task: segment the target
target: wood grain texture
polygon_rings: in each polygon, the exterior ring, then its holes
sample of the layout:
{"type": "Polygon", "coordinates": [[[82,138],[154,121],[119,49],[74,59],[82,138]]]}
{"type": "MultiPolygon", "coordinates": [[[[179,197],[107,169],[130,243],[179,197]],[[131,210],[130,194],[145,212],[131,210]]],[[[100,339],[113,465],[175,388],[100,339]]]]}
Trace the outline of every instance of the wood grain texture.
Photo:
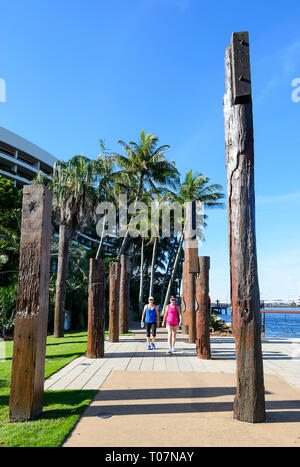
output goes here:
{"type": "MultiPolygon", "coordinates": [[[[195,248],[190,248],[191,245],[195,246],[195,241],[197,244],[197,240],[193,240],[186,236],[185,237],[185,255],[184,259],[185,265],[185,301],[186,309],[185,313],[187,316],[188,327],[189,343],[196,343],[196,325],[195,302],[195,274],[189,271],[195,268],[195,264],[191,265],[191,262],[195,263],[195,256],[196,254],[198,259],[198,250],[195,248]]],[[[196,268],[198,271],[198,264],[196,268]]]]}
{"type": "Polygon", "coordinates": [[[252,101],[242,104],[232,105],[232,80],[231,47],[226,50],[225,64],[226,92],[224,98],[225,142],[226,150],[227,182],[229,227],[229,241],[231,288],[232,322],[233,330],[236,340],[237,382],[237,390],[234,405],[234,418],[242,421],[253,422],[262,422],[265,418],[264,383],[260,328],[260,298],[257,268],[255,227],[254,161],[252,101]]]}
{"type": "Polygon", "coordinates": [[[210,332],[210,319],[209,296],[209,279],[210,257],[199,257],[199,274],[196,280],[196,300],[198,304],[198,308],[196,312],[196,349],[198,358],[203,359],[211,359],[210,332]]]}
{"type": "Polygon", "coordinates": [[[51,221],[51,206],[52,196],[50,191],[42,185],[28,185],[23,188],[22,220],[21,231],[18,293],[14,335],[14,342],[11,379],[10,408],[10,420],[16,422],[26,421],[36,417],[42,412],[44,387],[44,374],[49,300],[49,283],[51,236],[52,232],[51,221]]]}
{"type": "Polygon", "coordinates": [[[129,306],[129,286],[130,266],[130,262],[129,257],[125,255],[121,255],[120,262],[120,291],[119,314],[119,330],[120,334],[124,334],[128,333],[129,306]]]}
{"type": "Polygon", "coordinates": [[[233,33],[231,41],[232,59],[232,98],[233,104],[238,104],[248,102],[251,100],[251,78],[250,67],[249,44],[249,35],[247,31],[233,33]]]}
{"type": "Polygon", "coordinates": [[[105,326],[105,261],[101,259],[90,259],[89,290],[88,313],[88,331],[87,354],[87,358],[102,358],[104,354],[105,326]]]}
{"type": "Polygon", "coordinates": [[[112,262],[109,266],[109,342],[119,342],[119,303],[120,281],[120,262],[112,262]]]}
{"type": "Polygon", "coordinates": [[[186,265],[185,261],[183,261],[182,266],[182,294],[181,301],[182,321],[182,326],[183,332],[184,334],[188,334],[188,315],[186,307],[186,297],[185,299],[186,293],[186,265]]]}

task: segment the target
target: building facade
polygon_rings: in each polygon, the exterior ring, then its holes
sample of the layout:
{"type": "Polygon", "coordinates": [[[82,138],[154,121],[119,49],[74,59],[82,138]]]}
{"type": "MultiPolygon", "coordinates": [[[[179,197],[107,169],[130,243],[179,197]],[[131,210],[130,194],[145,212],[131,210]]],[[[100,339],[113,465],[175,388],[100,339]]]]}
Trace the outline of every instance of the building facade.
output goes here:
{"type": "MultiPolygon", "coordinates": [[[[57,160],[54,156],[34,144],[12,132],[0,126],[0,175],[14,181],[15,185],[20,188],[29,183],[34,179],[40,170],[51,180],[54,165],[57,160]]],[[[99,239],[91,236],[88,231],[84,233],[78,231],[72,242],[79,244],[85,248],[89,249],[99,244],[99,239]]],[[[103,244],[103,251],[109,256],[113,253],[114,249],[113,243],[110,239],[106,239],[103,244]]],[[[56,232],[55,236],[58,237],[56,232]]]]}
{"type": "Polygon", "coordinates": [[[17,187],[21,187],[34,179],[40,170],[50,179],[53,171],[53,165],[57,159],[53,156],[39,147],[25,139],[6,129],[0,126],[0,173],[1,175],[14,181],[17,187]]]}

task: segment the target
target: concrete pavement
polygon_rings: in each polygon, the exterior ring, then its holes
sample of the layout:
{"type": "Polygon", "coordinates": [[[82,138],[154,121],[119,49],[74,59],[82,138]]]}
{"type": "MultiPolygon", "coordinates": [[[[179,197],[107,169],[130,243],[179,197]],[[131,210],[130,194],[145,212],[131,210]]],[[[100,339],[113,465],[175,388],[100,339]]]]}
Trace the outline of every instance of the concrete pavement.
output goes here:
{"type": "MultiPolygon", "coordinates": [[[[233,337],[211,337],[212,360],[199,360],[196,355],[195,345],[187,343],[187,336],[179,332],[176,344],[176,352],[170,357],[167,353],[168,347],[166,329],[159,327],[157,337],[157,351],[146,351],[145,331],[133,326],[135,336],[128,336],[120,337],[120,342],[116,343],[105,342],[105,354],[103,359],[88,359],[84,355],[76,359],[45,381],[45,389],[55,390],[72,389],[98,389],[105,380],[112,370],[129,371],[196,372],[208,372],[235,373],[236,369],[235,358],[235,345],[233,337]]],[[[300,389],[300,339],[264,338],[262,342],[265,374],[279,375],[291,384],[300,389]]]]}
{"type": "Polygon", "coordinates": [[[211,337],[212,360],[199,360],[196,355],[195,344],[187,344],[187,337],[179,332],[174,355],[168,356],[166,329],[158,329],[157,351],[146,351],[145,330],[136,327],[134,336],[120,337],[120,343],[105,342],[105,355],[103,359],[88,359],[83,355],[46,380],[44,388],[52,390],[73,389],[100,389],[96,396],[62,446],[129,446],[173,447],[178,446],[300,446],[300,339],[263,339],[263,348],[267,415],[266,422],[258,424],[249,424],[236,421],[232,417],[235,388],[235,346],[233,337],[211,337]],[[104,415],[110,418],[100,418],[104,415]]]}

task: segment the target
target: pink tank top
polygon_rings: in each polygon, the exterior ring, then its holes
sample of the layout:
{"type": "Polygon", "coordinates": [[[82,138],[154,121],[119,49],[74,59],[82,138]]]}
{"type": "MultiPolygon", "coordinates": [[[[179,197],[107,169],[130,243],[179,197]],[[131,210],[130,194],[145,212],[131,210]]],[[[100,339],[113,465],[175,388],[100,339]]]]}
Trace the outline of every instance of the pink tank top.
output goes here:
{"type": "Polygon", "coordinates": [[[168,305],[168,306],[167,325],[172,326],[178,326],[177,308],[177,306],[176,304],[173,308],[171,305],[168,305]]]}

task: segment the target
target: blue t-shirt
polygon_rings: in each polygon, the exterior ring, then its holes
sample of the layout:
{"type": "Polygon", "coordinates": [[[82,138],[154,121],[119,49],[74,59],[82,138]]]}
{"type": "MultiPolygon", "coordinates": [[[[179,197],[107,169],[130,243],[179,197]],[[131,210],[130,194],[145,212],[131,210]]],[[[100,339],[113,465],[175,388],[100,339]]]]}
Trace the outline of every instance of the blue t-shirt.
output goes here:
{"type": "Polygon", "coordinates": [[[154,307],[153,309],[149,309],[147,305],[146,310],[145,322],[150,323],[155,323],[156,321],[156,308],[154,307]]]}

